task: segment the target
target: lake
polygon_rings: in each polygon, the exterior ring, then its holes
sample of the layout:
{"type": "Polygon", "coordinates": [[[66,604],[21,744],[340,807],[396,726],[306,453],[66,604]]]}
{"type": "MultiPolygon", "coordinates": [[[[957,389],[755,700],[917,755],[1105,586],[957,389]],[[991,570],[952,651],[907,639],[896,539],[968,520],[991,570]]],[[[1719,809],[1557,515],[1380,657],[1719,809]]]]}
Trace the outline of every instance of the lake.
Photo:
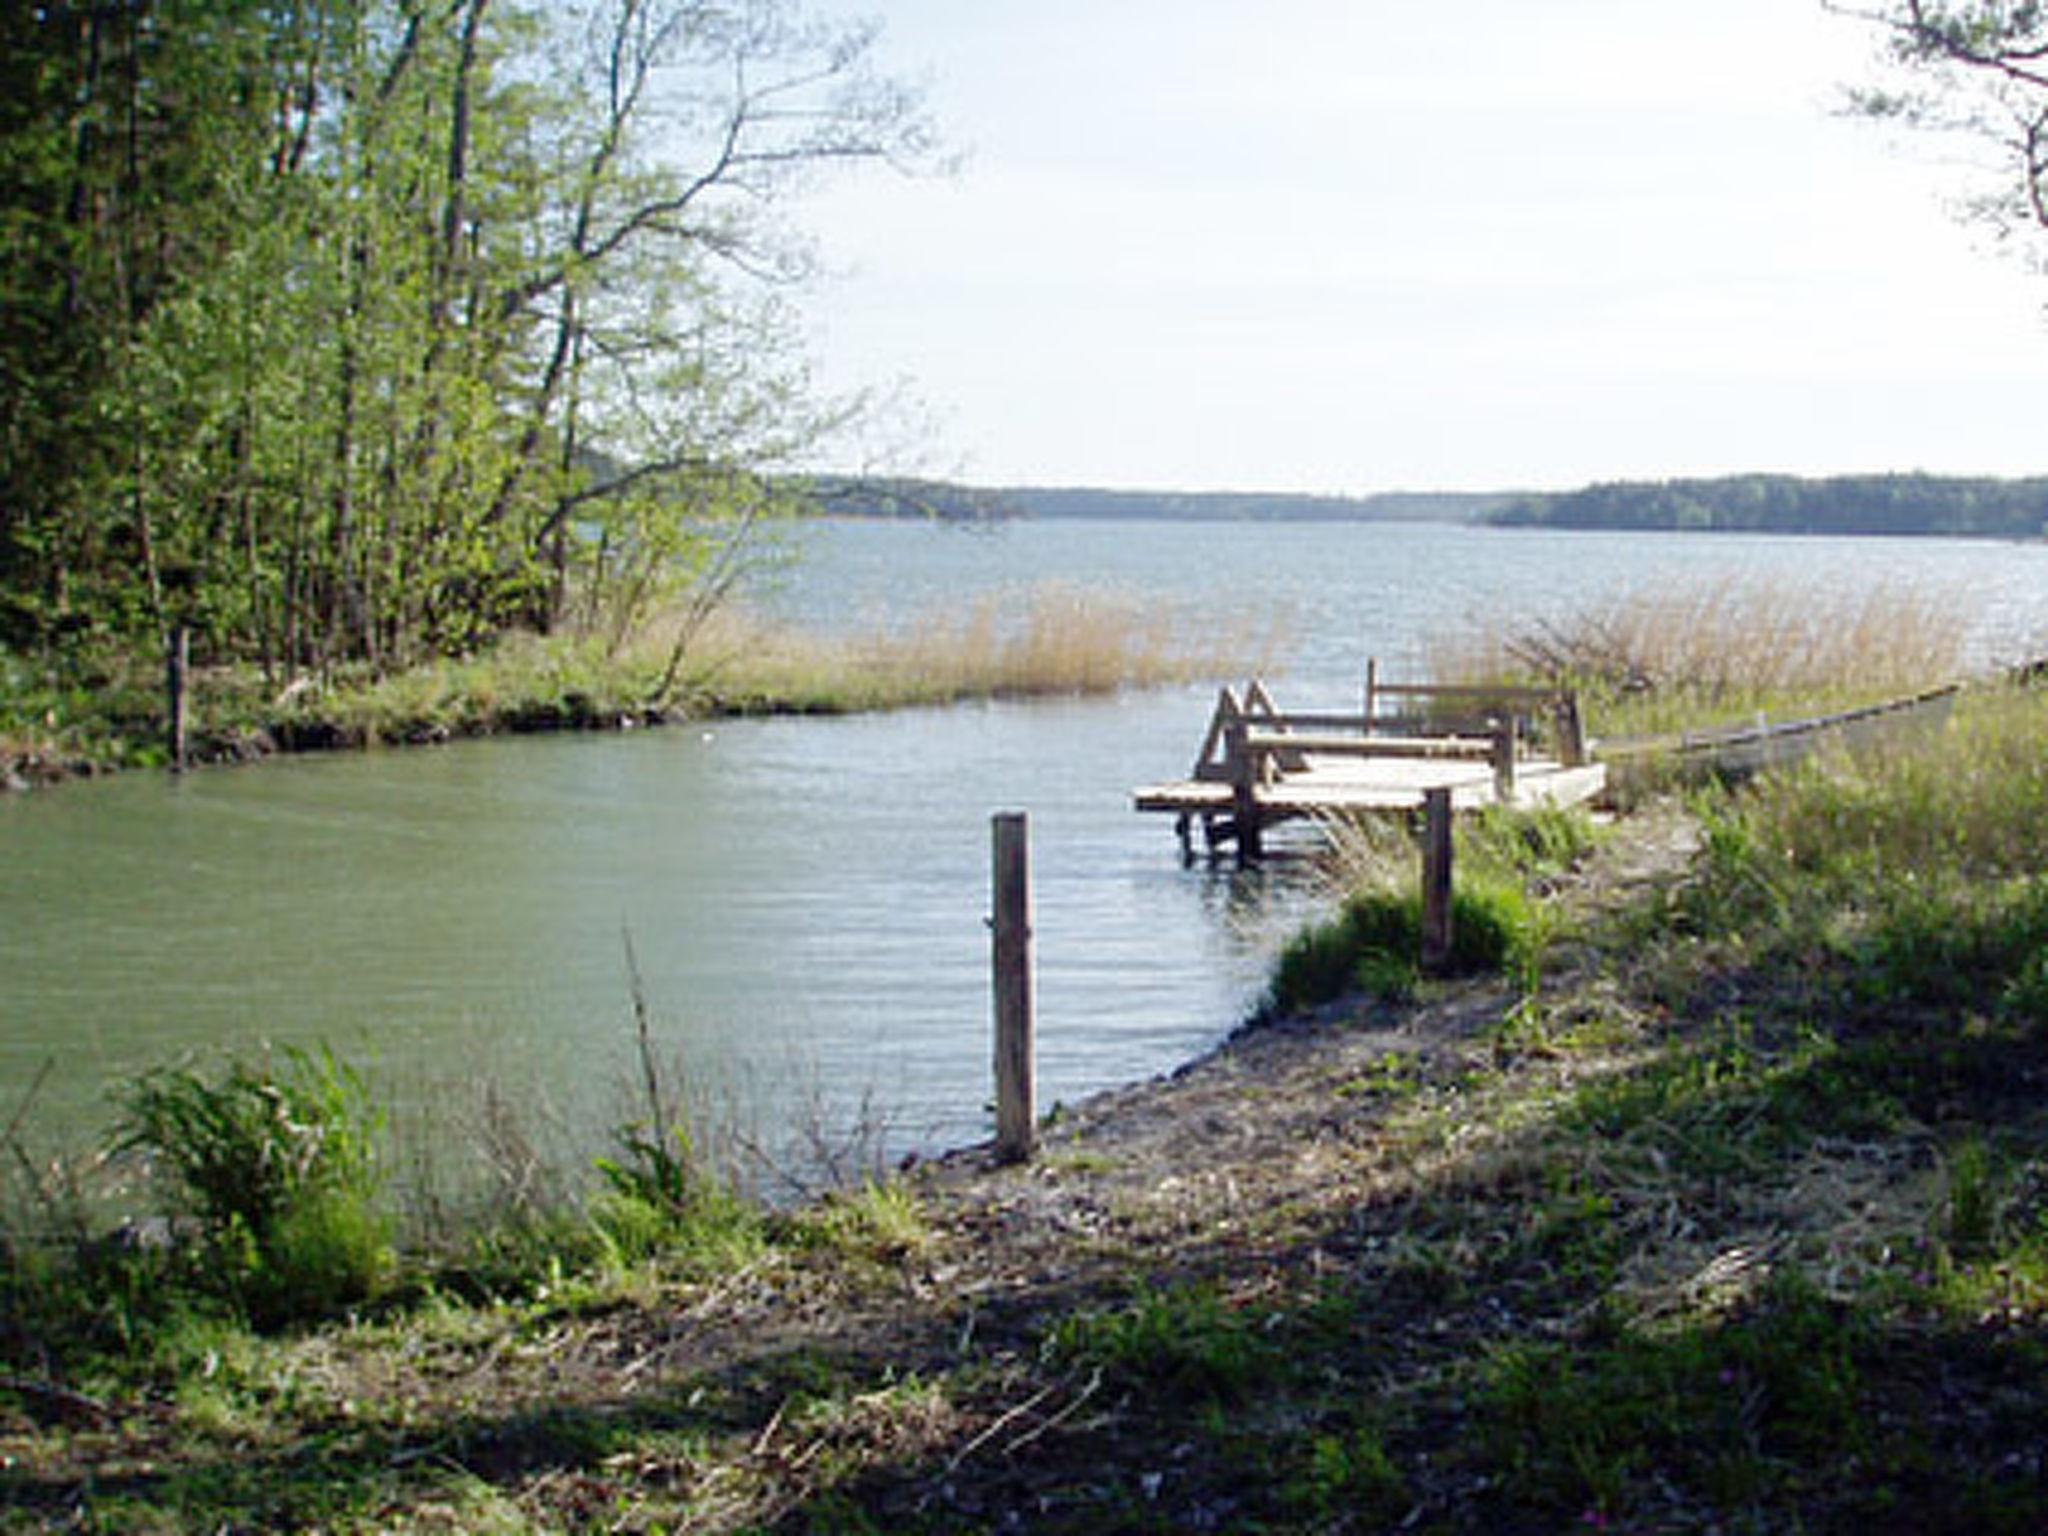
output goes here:
{"type": "MultiPolygon", "coordinates": [[[[1187,768],[1214,694],[1206,684],[1089,701],[971,705],[855,718],[764,720],[283,760],[175,777],[138,773],[0,802],[0,1117],[52,1061],[30,1124],[48,1141],[104,1126],[108,1087],[189,1052],[323,1041],[365,1066],[406,1115],[473,1114],[485,1090],[531,1106],[578,1148],[624,1112],[634,1022],[627,936],[666,1061],[785,1161],[798,1129],[881,1125],[889,1155],[979,1140],[989,1129],[988,843],[992,812],[1032,815],[1043,1106],[1173,1069],[1225,1036],[1254,1003],[1275,949],[1318,899],[1300,870],[1182,869],[1168,820],[1132,813],[1127,791],[1187,768]]],[[[1370,655],[1411,676],[1430,638],[1478,614],[1554,612],[1617,592],[1751,575],[1824,586],[1922,585],[1969,607],[1980,662],[2041,654],[2048,631],[2048,547],[1982,542],[1555,533],[1407,525],[1040,523],[967,530],[918,524],[820,524],[766,603],[819,628],[849,630],[1048,580],[1127,592],[1228,632],[1274,635],[1270,668],[1283,701],[1351,701],[1370,655]]]]}

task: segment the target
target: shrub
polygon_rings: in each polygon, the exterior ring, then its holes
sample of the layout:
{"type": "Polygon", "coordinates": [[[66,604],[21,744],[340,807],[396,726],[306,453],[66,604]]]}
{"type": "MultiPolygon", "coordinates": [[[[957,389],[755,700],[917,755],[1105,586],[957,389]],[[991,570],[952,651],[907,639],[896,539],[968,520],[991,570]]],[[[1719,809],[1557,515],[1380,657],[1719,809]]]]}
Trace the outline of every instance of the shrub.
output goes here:
{"type": "MultiPolygon", "coordinates": [[[[1408,996],[1418,979],[1421,938],[1421,895],[1375,890],[1353,893],[1334,918],[1305,929],[1283,948],[1268,990],[1266,1012],[1281,1013],[1317,1006],[1357,990],[1385,999],[1408,996]]],[[[1459,881],[1452,898],[1452,948],[1445,974],[1472,975],[1498,970],[1517,954],[1535,925],[1530,899],[1516,881],[1474,875],[1459,881]]]]}
{"type": "Polygon", "coordinates": [[[383,1179],[377,1150],[384,1124],[360,1076],[324,1048],[316,1053],[287,1048],[281,1064],[234,1062],[215,1080],[186,1067],[145,1074],[124,1096],[115,1149],[146,1154],[156,1175],[168,1177],[171,1213],[197,1221],[205,1251],[191,1278],[197,1287],[222,1296],[264,1327],[314,1317],[378,1294],[393,1270],[388,1220],[375,1206],[383,1179]]]}

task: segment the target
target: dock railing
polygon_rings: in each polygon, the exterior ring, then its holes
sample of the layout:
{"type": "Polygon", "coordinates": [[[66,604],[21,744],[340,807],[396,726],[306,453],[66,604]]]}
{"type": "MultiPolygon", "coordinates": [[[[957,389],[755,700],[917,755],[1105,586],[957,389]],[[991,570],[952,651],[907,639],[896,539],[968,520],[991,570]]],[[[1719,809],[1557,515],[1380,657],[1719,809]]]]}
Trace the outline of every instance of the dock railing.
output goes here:
{"type": "Polygon", "coordinates": [[[1586,740],[1576,691],[1567,688],[1507,685],[1426,683],[1400,684],[1381,681],[1377,659],[1368,659],[1364,689],[1364,732],[1372,735],[1383,720],[1383,707],[1390,701],[1423,701],[1431,706],[1453,706],[1463,713],[1453,717],[1442,707],[1431,707],[1422,712],[1435,729],[1455,729],[1457,725],[1509,717],[1530,727],[1541,721],[1547,724],[1560,764],[1571,769],[1587,762],[1586,740]]]}

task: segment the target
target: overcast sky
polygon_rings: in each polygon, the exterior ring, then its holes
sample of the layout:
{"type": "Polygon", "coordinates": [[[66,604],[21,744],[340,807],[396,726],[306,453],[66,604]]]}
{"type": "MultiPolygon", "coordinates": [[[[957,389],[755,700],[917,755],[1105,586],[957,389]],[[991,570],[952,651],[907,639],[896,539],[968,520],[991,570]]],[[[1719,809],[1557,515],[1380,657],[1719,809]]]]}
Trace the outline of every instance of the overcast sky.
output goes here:
{"type": "Polygon", "coordinates": [[[1954,218],[1949,203],[1970,185],[1956,152],[1837,115],[1841,87],[1874,77],[1872,32],[1804,0],[874,0],[825,8],[881,16],[887,65],[928,82],[930,106],[965,165],[953,177],[906,181],[867,171],[812,202],[805,214],[837,275],[816,295],[813,326],[822,379],[835,387],[907,381],[925,411],[905,468],[980,483],[1326,491],[1569,487],[1601,479],[1747,471],[2048,473],[2048,284],[1954,218]]]}

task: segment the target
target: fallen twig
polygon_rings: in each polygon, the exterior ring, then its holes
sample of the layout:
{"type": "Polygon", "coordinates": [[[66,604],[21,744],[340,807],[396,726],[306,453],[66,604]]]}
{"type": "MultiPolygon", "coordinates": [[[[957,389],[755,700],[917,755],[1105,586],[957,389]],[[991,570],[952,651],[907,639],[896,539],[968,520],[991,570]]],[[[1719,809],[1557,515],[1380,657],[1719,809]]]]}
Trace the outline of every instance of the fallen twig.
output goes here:
{"type": "Polygon", "coordinates": [[[1027,1399],[1007,1409],[976,1435],[948,1461],[947,1470],[949,1475],[957,1471],[966,1460],[1016,1419],[1030,1412],[1058,1389],[1056,1383],[1045,1387],[1027,1399]]]}
{"type": "Polygon", "coordinates": [[[1013,1454],[1068,1420],[1090,1400],[1101,1384],[1102,1372],[1098,1367],[1076,1397],[1058,1412],[1005,1447],[1005,1455],[1013,1454]]]}

